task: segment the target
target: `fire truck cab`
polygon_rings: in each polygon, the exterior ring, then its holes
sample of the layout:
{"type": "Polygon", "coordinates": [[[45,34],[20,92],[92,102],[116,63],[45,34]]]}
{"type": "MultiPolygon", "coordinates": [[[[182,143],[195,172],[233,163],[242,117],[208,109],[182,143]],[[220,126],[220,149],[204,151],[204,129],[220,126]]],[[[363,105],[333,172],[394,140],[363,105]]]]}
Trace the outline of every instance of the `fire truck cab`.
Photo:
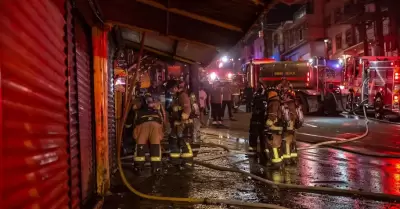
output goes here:
{"type": "Polygon", "coordinates": [[[297,93],[298,99],[302,106],[305,114],[317,112],[321,110],[333,109],[333,111],[342,111],[342,106],[336,98],[335,95],[339,94],[340,85],[343,77],[343,63],[339,60],[327,60],[321,57],[314,57],[307,61],[282,61],[276,62],[275,60],[271,59],[252,60],[251,62],[245,64],[243,69],[246,73],[247,77],[247,81],[250,86],[254,88],[258,88],[258,82],[262,83],[266,86],[275,86],[281,82],[282,78],[285,78],[292,83],[294,89],[297,93]],[[329,99],[332,101],[325,102],[329,99]],[[330,107],[328,109],[328,103],[330,107]]]}
{"type": "Polygon", "coordinates": [[[397,57],[378,57],[366,56],[354,59],[354,71],[353,76],[350,77],[349,88],[352,92],[351,96],[356,99],[350,100],[349,99],[348,106],[353,108],[362,102],[366,103],[367,107],[375,110],[374,114],[376,118],[382,118],[384,111],[388,111],[399,114],[400,80],[400,59],[397,57]],[[349,104],[350,101],[353,104],[349,104]]]}

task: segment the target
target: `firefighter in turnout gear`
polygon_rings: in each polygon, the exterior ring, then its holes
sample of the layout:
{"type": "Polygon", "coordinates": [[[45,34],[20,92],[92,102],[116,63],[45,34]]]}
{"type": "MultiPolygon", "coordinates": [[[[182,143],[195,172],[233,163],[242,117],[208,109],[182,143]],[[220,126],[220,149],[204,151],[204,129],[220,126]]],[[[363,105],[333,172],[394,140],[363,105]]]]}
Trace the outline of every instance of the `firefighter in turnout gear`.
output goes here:
{"type": "Polygon", "coordinates": [[[250,122],[249,137],[249,152],[256,152],[257,150],[258,140],[260,140],[260,149],[262,154],[264,152],[266,148],[264,131],[265,127],[265,123],[266,117],[265,118],[266,98],[265,89],[262,84],[260,84],[260,88],[256,91],[253,97],[252,108],[252,114],[250,122]]]}
{"type": "Polygon", "coordinates": [[[300,128],[303,121],[303,117],[301,109],[298,105],[296,99],[296,95],[294,91],[290,82],[285,79],[284,78],[278,86],[281,95],[282,103],[282,110],[284,117],[283,144],[282,143],[283,151],[282,149],[283,154],[282,156],[285,163],[287,164],[296,163],[297,161],[297,150],[296,146],[295,133],[296,129],[300,128]]]}
{"type": "Polygon", "coordinates": [[[161,170],[161,148],[160,143],[163,137],[163,124],[165,121],[165,114],[162,106],[160,102],[155,100],[150,94],[146,94],[138,97],[134,99],[133,104],[133,108],[135,112],[134,121],[134,127],[133,136],[136,141],[136,147],[134,156],[135,170],[140,173],[144,166],[145,160],[145,154],[149,152],[152,168],[153,173],[159,173],[161,170]]]}
{"type": "Polygon", "coordinates": [[[283,161],[281,151],[282,138],[282,134],[284,129],[284,124],[282,111],[281,104],[281,98],[280,94],[279,89],[272,87],[266,89],[267,94],[266,123],[266,134],[268,138],[268,154],[273,168],[281,168],[282,162],[283,161]]]}
{"type": "Polygon", "coordinates": [[[179,83],[176,81],[171,81],[167,84],[167,88],[173,95],[173,100],[169,110],[168,110],[170,119],[171,127],[171,132],[169,137],[170,159],[172,164],[178,165],[182,164],[191,163],[193,159],[193,154],[192,149],[189,142],[191,139],[193,132],[193,120],[191,117],[191,104],[190,99],[187,93],[181,88],[179,88],[179,83]]]}

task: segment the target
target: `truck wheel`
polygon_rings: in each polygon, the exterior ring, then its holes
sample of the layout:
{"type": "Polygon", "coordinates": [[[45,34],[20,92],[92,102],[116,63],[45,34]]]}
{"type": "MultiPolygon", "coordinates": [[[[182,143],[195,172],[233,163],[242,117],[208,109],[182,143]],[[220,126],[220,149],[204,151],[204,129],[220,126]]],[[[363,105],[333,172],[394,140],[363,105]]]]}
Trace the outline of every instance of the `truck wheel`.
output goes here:
{"type": "Polygon", "coordinates": [[[297,101],[299,105],[300,105],[304,115],[308,115],[309,113],[309,109],[307,101],[304,95],[302,94],[301,94],[297,97],[297,101]]]}

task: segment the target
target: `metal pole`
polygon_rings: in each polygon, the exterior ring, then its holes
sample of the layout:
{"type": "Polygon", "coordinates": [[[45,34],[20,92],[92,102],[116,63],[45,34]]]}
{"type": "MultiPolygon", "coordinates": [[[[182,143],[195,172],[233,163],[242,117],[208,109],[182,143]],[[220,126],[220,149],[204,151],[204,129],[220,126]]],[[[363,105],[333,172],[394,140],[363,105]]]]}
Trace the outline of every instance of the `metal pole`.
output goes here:
{"type": "Polygon", "coordinates": [[[317,83],[317,93],[319,90],[319,59],[320,58],[316,57],[316,65],[317,69],[316,67],[317,74],[316,72],[317,75],[316,77],[317,83]]]}
{"type": "MultiPolygon", "coordinates": [[[[126,92],[128,93],[128,97],[126,101],[125,102],[125,107],[123,115],[121,120],[120,127],[123,127],[126,121],[127,117],[128,114],[131,108],[131,102],[133,94],[133,92],[135,88],[135,83],[137,79],[140,72],[140,68],[141,60],[143,52],[145,36],[145,32],[143,32],[142,35],[139,52],[138,57],[135,74],[129,83],[130,88],[126,92]]],[[[117,137],[121,138],[123,131],[122,133],[123,128],[121,128],[119,133],[117,133],[117,137]]]]}
{"type": "Polygon", "coordinates": [[[362,64],[361,74],[362,72],[362,81],[361,92],[362,90],[361,95],[361,102],[364,102],[364,94],[365,82],[366,78],[365,80],[364,69],[364,61],[362,64]]]}

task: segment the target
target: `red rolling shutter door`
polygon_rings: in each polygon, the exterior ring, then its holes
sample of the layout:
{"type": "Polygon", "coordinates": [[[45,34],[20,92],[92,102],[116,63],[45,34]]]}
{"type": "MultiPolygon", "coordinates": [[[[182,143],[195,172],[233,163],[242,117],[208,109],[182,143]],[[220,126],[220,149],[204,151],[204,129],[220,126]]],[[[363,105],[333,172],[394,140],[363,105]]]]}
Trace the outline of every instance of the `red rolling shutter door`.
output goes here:
{"type": "Polygon", "coordinates": [[[81,180],[80,173],[79,142],[78,113],[78,98],[76,76],[75,44],[74,40],[74,27],[71,4],[68,1],[66,5],[67,11],[67,32],[68,54],[68,59],[69,85],[69,130],[70,162],[71,167],[70,172],[71,179],[70,183],[71,189],[70,195],[71,199],[71,209],[79,208],[81,202],[80,181],[81,180]]]}
{"type": "Polygon", "coordinates": [[[1,36],[0,40],[1,66],[1,81],[3,97],[2,105],[3,123],[2,150],[3,154],[1,163],[4,170],[4,175],[2,180],[4,184],[2,189],[4,201],[0,208],[50,208],[59,209],[68,208],[69,201],[68,142],[68,114],[66,93],[67,93],[66,76],[64,31],[65,22],[62,9],[54,4],[63,5],[63,1],[37,0],[1,0],[0,22],[1,36]]]}
{"type": "Polygon", "coordinates": [[[82,190],[82,201],[86,201],[95,191],[95,182],[96,182],[94,157],[93,153],[94,147],[93,137],[92,106],[92,99],[93,95],[92,80],[91,61],[89,40],[90,40],[89,32],[84,30],[84,25],[77,20],[75,22],[76,57],[76,61],[78,92],[79,133],[80,143],[81,176],[82,184],[81,182],[82,190]]]}

